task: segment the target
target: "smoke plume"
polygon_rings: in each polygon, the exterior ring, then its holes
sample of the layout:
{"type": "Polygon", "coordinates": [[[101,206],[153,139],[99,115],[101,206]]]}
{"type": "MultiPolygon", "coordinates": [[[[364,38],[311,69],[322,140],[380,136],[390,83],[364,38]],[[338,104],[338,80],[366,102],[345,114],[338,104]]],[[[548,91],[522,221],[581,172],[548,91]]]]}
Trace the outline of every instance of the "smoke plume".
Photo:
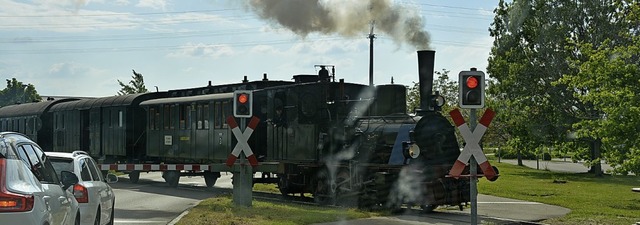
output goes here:
{"type": "Polygon", "coordinates": [[[429,49],[429,34],[423,30],[424,22],[417,9],[395,4],[390,0],[246,0],[247,7],[263,19],[277,23],[304,37],[311,33],[316,32],[326,34],[337,34],[350,37],[365,34],[369,32],[371,21],[375,21],[375,32],[382,32],[398,43],[410,44],[418,49],[429,49]]]}

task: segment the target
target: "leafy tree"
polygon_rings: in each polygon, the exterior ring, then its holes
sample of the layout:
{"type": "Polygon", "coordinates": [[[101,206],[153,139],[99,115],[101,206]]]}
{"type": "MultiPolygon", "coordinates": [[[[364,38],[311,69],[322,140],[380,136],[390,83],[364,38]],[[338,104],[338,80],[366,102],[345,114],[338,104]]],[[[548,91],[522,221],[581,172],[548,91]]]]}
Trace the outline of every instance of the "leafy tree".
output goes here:
{"type": "MultiPolygon", "coordinates": [[[[576,138],[602,137],[593,143],[595,148],[604,147],[603,157],[616,168],[616,172],[623,173],[632,172],[640,175],[640,119],[640,97],[636,94],[640,92],[640,65],[638,61],[640,57],[640,36],[628,36],[628,40],[607,40],[597,47],[590,43],[579,43],[578,45],[582,54],[589,57],[583,62],[572,61],[579,72],[574,75],[565,76],[560,82],[565,83],[578,90],[589,90],[576,92],[575,96],[587,104],[591,104],[599,109],[599,114],[595,114],[591,119],[582,120],[574,125],[576,138]]],[[[640,10],[636,7],[634,15],[639,15],[640,10]]]]}
{"type": "Polygon", "coordinates": [[[0,107],[14,104],[18,103],[22,103],[38,101],[42,99],[35,89],[34,85],[30,84],[25,84],[17,80],[15,77],[11,79],[7,79],[7,88],[0,90],[0,107]]]}
{"type": "Polygon", "coordinates": [[[122,81],[118,80],[119,85],[121,86],[121,90],[118,93],[118,95],[122,95],[140,93],[144,93],[148,92],[147,88],[145,86],[143,76],[142,74],[138,73],[134,70],[132,70],[133,72],[132,80],[128,84],[124,84],[122,81]]]}
{"type": "MultiPolygon", "coordinates": [[[[590,61],[589,49],[595,50],[600,48],[606,40],[612,40],[611,45],[616,46],[629,41],[623,38],[633,32],[638,32],[637,28],[631,30],[623,17],[638,5],[621,0],[602,0],[598,1],[582,0],[561,0],[555,1],[531,0],[515,1],[511,3],[500,2],[489,34],[494,38],[487,72],[495,79],[495,83],[489,87],[489,93],[495,96],[504,113],[499,115],[509,131],[510,138],[517,138],[518,147],[531,152],[541,146],[564,146],[567,141],[579,141],[590,148],[577,147],[578,156],[588,156],[592,163],[592,171],[599,173],[600,150],[612,151],[612,146],[603,146],[612,134],[603,132],[584,132],[594,129],[598,122],[611,121],[603,116],[606,109],[585,97],[585,94],[599,92],[597,85],[587,86],[577,83],[567,77],[584,76],[585,70],[583,64],[590,61]],[[568,134],[577,134],[578,139],[567,139],[568,134]]],[[[637,18],[628,18],[626,21],[633,21],[637,25],[637,18]]],[[[604,152],[604,156],[609,156],[611,152],[604,152]]],[[[626,17],[638,16],[632,13],[626,17]]]]}

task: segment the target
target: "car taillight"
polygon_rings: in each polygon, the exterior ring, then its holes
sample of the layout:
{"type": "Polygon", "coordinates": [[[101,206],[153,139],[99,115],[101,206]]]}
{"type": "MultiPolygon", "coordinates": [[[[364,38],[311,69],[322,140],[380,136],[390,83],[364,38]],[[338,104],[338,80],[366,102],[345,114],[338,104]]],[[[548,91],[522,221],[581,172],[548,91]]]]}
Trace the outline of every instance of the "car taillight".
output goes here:
{"type": "Polygon", "coordinates": [[[9,192],[6,188],[6,159],[0,159],[0,213],[5,212],[24,212],[32,210],[34,206],[34,196],[30,195],[25,195],[13,193],[9,192]]]}
{"type": "Polygon", "coordinates": [[[76,199],[79,203],[88,203],[89,199],[88,192],[87,188],[79,184],[75,184],[73,187],[73,194],[76,199]]]}

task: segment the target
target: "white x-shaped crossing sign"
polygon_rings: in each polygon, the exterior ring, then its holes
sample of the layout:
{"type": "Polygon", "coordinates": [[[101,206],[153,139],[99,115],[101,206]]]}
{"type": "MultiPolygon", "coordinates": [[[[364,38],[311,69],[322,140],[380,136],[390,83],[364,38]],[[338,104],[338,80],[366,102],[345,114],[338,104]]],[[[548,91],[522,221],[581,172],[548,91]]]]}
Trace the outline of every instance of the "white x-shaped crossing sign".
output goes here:
{"type": "Polygon", "coordinates": [[[495,115],[495,112],[490,109],[486,110],[479,123],[472,132],[458,109],[454,109],[450,114],[454,122],[458,128],[466,144],[465,145],[463,150],[457,159],[449,173],[450,176],[455,177],[459,177],[465,168],[471,157],[473,155],[482,170],[485,177],[490,180],[495,180],[496,176],[496,172],[490,164],[483,152],[479,143],[491,121],[495,115]]]}
{"type": "Polygon", "coordinates": [[[231,129],[238,142],[228,157],[226,164],[227,166],[231,167],[239,156],[241,152],[244,152],[251,166],[255,167],[259,165],[256,157],[253,153],[250,147],[247,142],[254,130],[257,126],[260,120],[256,116],[252,117],[249,123],[244,132],[241,132],[236,122],[234,117],[230,116],[227,119],[227,123],[231,129]]]}

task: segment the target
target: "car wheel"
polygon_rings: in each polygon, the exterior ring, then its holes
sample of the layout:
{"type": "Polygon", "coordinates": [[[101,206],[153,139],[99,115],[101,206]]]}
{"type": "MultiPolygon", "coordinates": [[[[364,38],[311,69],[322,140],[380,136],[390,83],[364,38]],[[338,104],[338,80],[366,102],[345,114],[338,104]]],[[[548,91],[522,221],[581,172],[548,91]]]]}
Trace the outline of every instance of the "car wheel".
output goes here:
{"type": "Polygon", "coordinates": [[[94,225],[100,225],[101,211],[100,206],[96,212],[96,217],[94,221],[94,225]]]}
{"type": "Polygon", "coordinates": [[[78,212],[75,219],[75,223],[73,224],[77,225],[80,225],[80,216],[79,212],[78,212]]]}

